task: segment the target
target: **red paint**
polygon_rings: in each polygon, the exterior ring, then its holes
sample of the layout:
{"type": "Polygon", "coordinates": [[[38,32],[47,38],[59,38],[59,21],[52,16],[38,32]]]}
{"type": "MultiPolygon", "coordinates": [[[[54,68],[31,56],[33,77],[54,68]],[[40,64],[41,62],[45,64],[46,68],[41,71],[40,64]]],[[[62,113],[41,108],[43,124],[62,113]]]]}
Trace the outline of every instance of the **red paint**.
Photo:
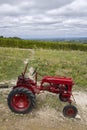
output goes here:
{"type": "Polygon", "coordinates": [[[21,74],[23,75],[18,76],[18,78],[16,86],[13,88],[22,87],[27,88],[31,91],[32,91],[33,94],[38,94],[42,91],[47,91],[57,94],[62,94],[63,98],[67,98],[68,99],[67,101],[71,103],[71,98],[70,100],[72,93],[72,87],[74,84],[73,80],[70,78],[63,77],[51,76],[44,76],[41,81],[41,83],[38,87],[37,82],[37,77],[38,73],[36,71],[35,73],[35,77],[36,81],[35,82],[29,78],[26,78],[25,75],[27,68],[26,66],[24,73],[21,74]]]}
{"type": "Polygon", "coordinates": [[[12,105],[15,109],[16,110],[20,110],[21,111],[25,110],[29,107],[30,103],[29,99],[28,101],[27,99],[27,95],[23,94],[16,94],[18,95],[14,95],[12,98],[12,105]]]}

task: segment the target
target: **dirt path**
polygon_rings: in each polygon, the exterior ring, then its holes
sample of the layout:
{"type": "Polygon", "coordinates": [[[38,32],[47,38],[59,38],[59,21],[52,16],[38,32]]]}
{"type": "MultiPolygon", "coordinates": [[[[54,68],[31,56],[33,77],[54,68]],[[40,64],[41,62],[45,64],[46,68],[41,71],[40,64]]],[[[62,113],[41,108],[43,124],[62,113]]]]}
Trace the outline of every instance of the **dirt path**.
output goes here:
{"type": "Polygon", "coordinates": [[[87,124],[87,92],[83,92],[79,91],[80,92],[74,92],[74,96],[79,110],[79,114],[81,118],[82,121],[87,124]]]}
{"type": "MultiPolygon", "coordinates": [[[[77,115],[76,119],[69,119],[64,117],[61,112],[49,107],[50,106],[46,106],[40,109],[35,109],[30,113],[26,115],[19,115],[12,113],[9,109],[7,105],[7,103],[6,99],[8,94],[10,90],[11,89],[0,89],[0,98],[1,96],[0,103],[0,130],[74,130],[87,130],[87,92],[74,92],[74,95],[77,103],[78,111],[78,117],[77,115]]],[[[41,96],[43,95],[39,95],[38,98],[44,98],[45,98],[46,92],[45,94],[44,92],[43,97],[41,96]]]]}

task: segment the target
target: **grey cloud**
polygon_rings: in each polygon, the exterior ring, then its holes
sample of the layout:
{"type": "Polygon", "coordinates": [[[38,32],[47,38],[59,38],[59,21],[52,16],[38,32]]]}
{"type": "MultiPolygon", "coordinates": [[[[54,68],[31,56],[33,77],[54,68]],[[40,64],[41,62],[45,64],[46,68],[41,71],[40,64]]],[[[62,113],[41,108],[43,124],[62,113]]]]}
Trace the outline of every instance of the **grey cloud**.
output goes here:
{"type": "Polygon", "coordinates": [[[70,16],[73,17],[78,16],[79,17],[83,16],[87,16],[87,1],[85,0],[77,0],[73,1],[73,2],[58,9],[49,10],[47,13],[50,15],[56,15],[61,16],[59,15],[70,17],[70,16]]]}
{"type": "Polygon", "coordinates": [[[36,2],[36,7],[38,7],[40,9],[46,9],[47,10],[57,8],[61,8],[59,7],[64,6],[72,2],[72,0],[62,0],[64,1],[60,0],[45,0],[43,1],[39,0],[34,1],[36,2]],[[39,4],[38,5],[38,3],[39,3],[39,4]]]}
{"type": "Polygon", "coordinates": [[[26,36],[30,35],[34,37],[35,36],[43,36],[43,37],[56,35],[57,36],[61,36],[62,34],[66,35],[79,34],[79,31],[82,36],[87,30],[87,4],[86,0],[43,0],[45,1],[37,0],[24,0],[26,1],[20,0],[14,0],[16,1],[8,0],[4,0],[2,1],[0,0],[0,35],[4,34],[5,35],[14,35],[23,36],[23,38],[26,34],[26,36]],[[9,29],[10,33],[7,34],[7,33],[9,29]],[[4,29],[4,33],[3,31],[4,29]],[[82,33],[81,31],[82,29],[82,33]]]}
{"type": "Polygon", "coordinates": [[[0,0],[0,4],[9,4],[7,3],[12,4],[16,4],[16,6],[18,2],[19,3],[23,0],[0,0]]]}
{"type": "Polygon", "coordinates": [[[16,0],[15,1],[9,0],[7,1],[6,0],[0,1],[1,4],[0,9],[0,14],[3,13],[1,14],[16,15],[21,15],[32,14],[30,15],[40,13],[44,13],[48,10],[51,9],[60,8],[60,7],[68,4],[72,2],[72,0],[62,0],[64,1],[56,0],[43,0],[45,1],[37,0],[31,0],[33,1],[29,0],[31,1],[25,0],[26,1],[16,0]]]}

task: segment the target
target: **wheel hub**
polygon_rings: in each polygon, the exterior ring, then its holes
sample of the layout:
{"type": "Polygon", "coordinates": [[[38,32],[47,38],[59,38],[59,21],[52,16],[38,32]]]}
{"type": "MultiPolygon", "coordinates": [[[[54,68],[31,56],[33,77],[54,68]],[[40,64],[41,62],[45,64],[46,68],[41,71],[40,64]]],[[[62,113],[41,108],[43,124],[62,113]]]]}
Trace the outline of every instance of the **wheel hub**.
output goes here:
{"type": "Polygon", "coordinates": [[[66,114],[70,116],[74,115],[75,112],[74,111],[72,108],[69,108],[66,113],[66,114]]]}
{"type": "Polygon", "coordinates": [[[30,104],[30,102],[26,94],[17,94],[13,96],[12,100],[12,104],[15,109],[19,110],[23,110],[28,108],[30,104]]]}

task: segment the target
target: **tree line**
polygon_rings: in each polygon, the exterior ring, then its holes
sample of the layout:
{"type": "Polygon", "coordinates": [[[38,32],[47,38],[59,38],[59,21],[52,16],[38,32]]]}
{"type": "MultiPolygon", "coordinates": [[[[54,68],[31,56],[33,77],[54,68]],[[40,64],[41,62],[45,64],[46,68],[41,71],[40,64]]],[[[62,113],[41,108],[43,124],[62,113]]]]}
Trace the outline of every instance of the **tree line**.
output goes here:
{"type": "Polygon", "coordinates": [[[59,49],[66,50],[74,50],[87,51],[87,45],[86,43],[82,43],[78,41],[49,41],[35,40],[26,40],[16,37],[10,38],[12,37],[6,38],[2,36],[0,36],[0,47],[7,47],[20,48],[24,48],[28,49],[31,48],[29,49],[36,48],[51,49],[61,50],[59,49]]]}

